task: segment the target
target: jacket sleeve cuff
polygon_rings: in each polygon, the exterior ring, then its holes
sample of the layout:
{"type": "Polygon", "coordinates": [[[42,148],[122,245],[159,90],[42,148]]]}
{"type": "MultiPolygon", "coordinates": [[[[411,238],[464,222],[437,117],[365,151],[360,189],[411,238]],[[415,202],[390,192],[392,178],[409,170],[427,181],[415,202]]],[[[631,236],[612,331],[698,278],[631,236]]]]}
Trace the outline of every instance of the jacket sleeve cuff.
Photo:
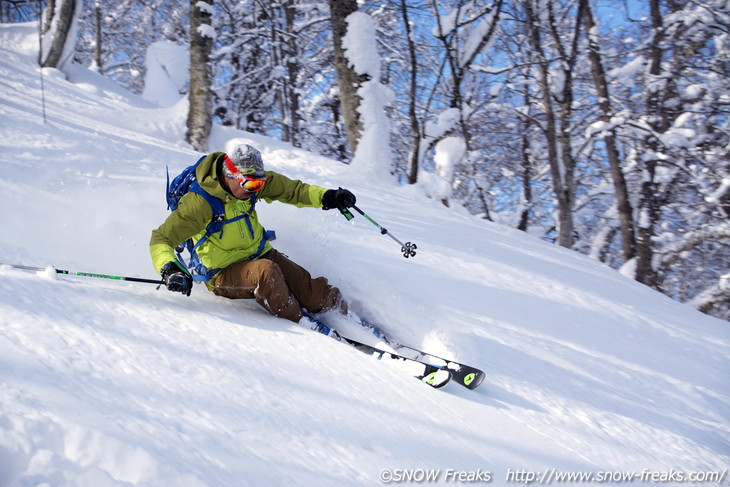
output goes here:
{"type": "Polygon", "coordinates": [[[309,196],[312,206],[319,208],[323,206],[322,202],[322,198],[324,194],[327,190],[326,188],[315,185],[310,185],[309,190],[309,196]]]}
{"type": "Polygon", "coordinates": [[[173,249],[169,245],[163,244],[152,244],[150,247],[150,253],[153,265],[157,273],[160,274],[163,266],[169,262],[178,260],[173,249]]]}

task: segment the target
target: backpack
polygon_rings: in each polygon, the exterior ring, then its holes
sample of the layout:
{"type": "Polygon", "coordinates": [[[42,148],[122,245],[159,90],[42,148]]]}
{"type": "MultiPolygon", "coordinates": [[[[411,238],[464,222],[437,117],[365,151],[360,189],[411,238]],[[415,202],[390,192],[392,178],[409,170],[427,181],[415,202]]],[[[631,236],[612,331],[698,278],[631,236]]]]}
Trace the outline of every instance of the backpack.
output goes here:
{"type": "MultiPolygon", "coordinates": [[[[197,249],[212,235],[218,232],[222,236],[223,226],[245,218],[250,235],[253,237],[254,233],[250,218],[254,211],[257,197],[257,192],[251,196],[251,207],[248,213],[226,220],[223,201],[202,189],[197,180],[196,173],[197,167],[208,156],[204,155],[194,164],[186,168],[170,182],[169,168],[167,168],[167,188],[166,197],[169,210],[174,211],[178,208],[180,199],[186,194],[191,191],[200,195],[208,202],[211,207],[213,215],[212,219],[207,225],[205,234],[194,244],[191,237],[176,248],[177,258],[190,272],[194,281],[208,281],[222,269],[209,269],[201,263],[197,254],[197,249]],[[187,249],[191,259],[187,263],[181,254],[187,249]]],[[[275,232],[264,230],[264,235],[256,253],[244,260],[252,260],[257,258],[262,254],[267,242],[276,239],[275,232]]]]}

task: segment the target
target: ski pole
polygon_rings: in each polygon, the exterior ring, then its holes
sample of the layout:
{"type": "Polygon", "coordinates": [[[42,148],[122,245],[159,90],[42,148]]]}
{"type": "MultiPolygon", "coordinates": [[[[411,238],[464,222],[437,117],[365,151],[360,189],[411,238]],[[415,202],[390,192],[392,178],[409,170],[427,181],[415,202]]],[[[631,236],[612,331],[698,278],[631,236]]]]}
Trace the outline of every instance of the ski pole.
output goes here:
{"type": "MultiPolygon", "coordinates": [[[[136,282],[155,284],[165,284],[164,280],[157,280],[123,276],[118,276],[94,273],[81,272],[58,269],[51,266],[52,269],[58,274],[72,275],[84,277],[89,277],[136,282]]],[[[0,263],[0,267],[5,266],[17,269],[33,271],[45,271],[47,268],[10,264],[4,264],[0,263]]]]}
{"type": "MultiPolygon", "coordinates": [[[[378,228],[383,235],[387,235],[401,246],[401,251],[406,259],[407,258],[412,257],[416,255],[415,249],[417,249],[417,244],[409,242],[403,243],[389,232],[388,230],[379,224],[368,215],[355,205],[351,207],[353,208],[370,222],[378,228]]],[[[348,209],[341,209],[342,214],[349,220],[353,218],[353,216],[348,209]]]]}

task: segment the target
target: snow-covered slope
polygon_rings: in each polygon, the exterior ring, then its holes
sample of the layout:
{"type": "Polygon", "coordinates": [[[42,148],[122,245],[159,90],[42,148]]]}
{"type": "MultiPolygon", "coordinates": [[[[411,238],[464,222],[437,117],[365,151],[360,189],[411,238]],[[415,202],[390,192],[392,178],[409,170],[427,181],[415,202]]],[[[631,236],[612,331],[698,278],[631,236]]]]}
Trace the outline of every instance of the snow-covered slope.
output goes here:
{"type": "MultiPolygon", "coordinates": [[[[404,342],[478,366],[489,373],[484,385],[473,392],[452,384],[440,392],[329,339],[267,314],[252,302],[224,300],[197,286],[190,298],[148,285],[0,268],[0,486],[329,486],[372,485],[413,475],[437,475],[439,483],[533,481],[532,472],[553,476],[566,472],[605,475],[636,474],[635,482],[681,473],[726,473],[730,463],[730,327],[650,290],[587,258],[428,200],[417,187],[399,188],[363,178],[343,164],[265,138],[216,126],[210,147],[217,150],[235,138],[258,146],[270,168],[318,185],[349,187],[358,197],[358,205],[400,239],[418,243],[418,256],[405,260],[393,242],[360,216],[348,223],[336,212],[260,204],[261,218],[280,235],[275,246],[316,274],[328,276],[353,302],[353,307],[404,342]],[[467,472],[461,482],[448,472],[467,472]]],[[[147,249],[150,231],[165,218],[165,164],[175,173],[199,157],[183,141],[185,102],[162,110],[77,66],[66,77],[56,70],[44,70],[48,123],[43,124],[39,72],[34,63],[34,26],[0,26],[0,262],[154,278],[147,249]]],[[[340,323],[348,333],[358,332],[352,324],[340,323]]]]}

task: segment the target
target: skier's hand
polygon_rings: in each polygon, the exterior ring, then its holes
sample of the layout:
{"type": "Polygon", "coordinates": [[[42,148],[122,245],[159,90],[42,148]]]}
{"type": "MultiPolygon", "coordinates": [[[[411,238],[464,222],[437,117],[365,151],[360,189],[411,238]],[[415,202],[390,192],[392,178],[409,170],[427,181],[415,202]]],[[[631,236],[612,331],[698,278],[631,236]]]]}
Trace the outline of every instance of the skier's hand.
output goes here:
{"type": "Polygon", "coordinates": [[[334,189],[327,190],[324,194],[322,198],[323,209],[328,210],[334,208],[341,210],[352,207],[356,204],[356,198],[353,193],[346,189],[340,188],[336,190],[334,189]]]}
{"type": "Polygon", "coordinates": [[[165,283],[168,290],[175,292],[180,292],[190,297],[193,283],[192,277],[186,272],[175,262],[169,262],[163,266],[161,276],[165,283]]]}

